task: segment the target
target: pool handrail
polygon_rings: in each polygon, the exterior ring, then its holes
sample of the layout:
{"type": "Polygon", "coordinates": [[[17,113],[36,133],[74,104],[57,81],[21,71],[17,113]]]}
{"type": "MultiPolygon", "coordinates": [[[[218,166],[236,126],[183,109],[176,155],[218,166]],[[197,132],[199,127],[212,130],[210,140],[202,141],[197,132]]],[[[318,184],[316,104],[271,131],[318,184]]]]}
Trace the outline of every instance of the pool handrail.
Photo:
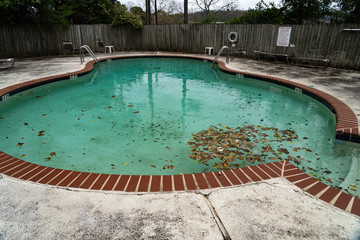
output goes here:
{"type": "Polygon", "coordinates": [[[222,47],[219,51],[217,55],[215,57],[212,63],[214,66],[214,64],[223,51],[224,49],[228,49],[227,53],[226,62],[228,65],[229,61],[229,47],[227,46],[222,46],[222,47]]]}
{"type": "Polygon", "coordinates": [[[81,65],[84,61],[85,54],[83,49],[85,49],[95,61],[96,63],[100,63],[99,62],[97,58],[94,53],[88,45],[84,45],[80,47],[80,55],[81,65]]]}

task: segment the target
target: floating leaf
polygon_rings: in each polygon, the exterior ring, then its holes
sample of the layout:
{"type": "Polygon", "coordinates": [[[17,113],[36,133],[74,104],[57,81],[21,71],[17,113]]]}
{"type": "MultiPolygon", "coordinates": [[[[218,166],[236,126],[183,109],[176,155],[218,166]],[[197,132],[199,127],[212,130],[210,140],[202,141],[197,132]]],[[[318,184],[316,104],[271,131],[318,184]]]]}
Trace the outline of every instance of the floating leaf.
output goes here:
{"type": "Polygon", "coordinates": [[[23,154],[25,155],[21,155],[21,157],[26,157],[28,155],[23,154]]]}
{"type": "Polygon", "coordinates": [[[52,160],[50,159],[52,158],[48,157],[44,159],[46,159],[46,161],[52,160]]]}
{"type": "Polygon", "coordinates": [[[326,178],[326,181],[330,182],[331,184],[332,182],[330,178],[326,178]]]}
{"type": "Polygon", "coordinates": [[[151,167],[156,168],[156,166],[155,165],[151,165],[151,167]]]}
{"type": "Polygon", "coordinates": [[[28,126],[27,125],[29,124],[25,122],[24,121],[24,125],[28,126]]]}
{"type": "Polygon", "coordinates": [[[39,131],[38,136],[44,136],[44,134],[45,130],[41,130],[43,131],[39,131]]]}
{"type": "Polygon", "coordinates": [[[128,105],[125,107],[129,108],[133,106],[134,105],[128,105]]]}
{"type": "Polygon", "coordinates": [[[20,142],[16,145],[19,146],[21,147],[24,143],[20,143],[20,142]]]}
{"type": "Polygon", "coordinates": [[[127,162],[122,165],[127,165],[129,163],[127,162]]]}
{"type": "Polygon", "coordinates": [[[135,111],[134,113],[139,113],[139,111],[135,111]]]}
{"type": "Polygon", "coordinates": [[[55,152],[51,152],[50,155],[51,156],[56,156],[56,153],[55,152]]]}
{"type": "Polygon", "coordinates": [[[172,165],[167,165],[163,166],[163,169],[172,169],[176,166],[172,165]]]}
{"type": "Polygon", "coordinates": [[[288,150],[284,148],[278,148],[277,150],[280,152],[287,154],[289,154],[288,150]]]}
{"type": "Polygon", "coordinates": [[[42,116],[46,116],[46,114],[42,114],[42,116]]]}

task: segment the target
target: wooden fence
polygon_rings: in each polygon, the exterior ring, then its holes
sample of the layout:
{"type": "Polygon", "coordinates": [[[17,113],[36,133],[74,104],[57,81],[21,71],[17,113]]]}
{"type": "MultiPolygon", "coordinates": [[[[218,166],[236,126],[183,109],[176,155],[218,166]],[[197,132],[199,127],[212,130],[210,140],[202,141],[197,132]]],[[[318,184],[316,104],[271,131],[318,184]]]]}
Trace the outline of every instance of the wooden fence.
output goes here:
{"type": "MultiPolygon", "coordinates": [[[[103,51],[97,45],[96,39],[101,39],[114,45],[116,50],[164,51],[192,53],[203,53],[206,46],[213,46],[217,52],[224,45],[229,45],[228,38],[228,33],[237,32],[239,37],[236,47],[244,47],[250,57],[254,57],[253,51],[257,50],[276,53],[286,53],[290,50],[286,47],[277,47],[276,43],[279,25],[260,24],[216,24],[198,25],[194,24],[160,25],[148,25],[139,30],[127,27],[113,27],[104,24],[90,25],[73,25],[68,28],[39,26],[38,25],[0,25],[0,58],[9,57],[32,57],[61,55],[65,54],[62,43],[65,40],[69,40],[78,45],[88,44],[95,52],[103,51]]],[[[317,25],[285,25],[292,28],[290,42],[295,44],[298,55],[316,58],[327,58],[331,60],[331,66],[355,69],[360,69],[360,31],[347,31],[342,29],[360,29],[360,24],[339,24],[335,25],[325,24],[317,25]]]]}

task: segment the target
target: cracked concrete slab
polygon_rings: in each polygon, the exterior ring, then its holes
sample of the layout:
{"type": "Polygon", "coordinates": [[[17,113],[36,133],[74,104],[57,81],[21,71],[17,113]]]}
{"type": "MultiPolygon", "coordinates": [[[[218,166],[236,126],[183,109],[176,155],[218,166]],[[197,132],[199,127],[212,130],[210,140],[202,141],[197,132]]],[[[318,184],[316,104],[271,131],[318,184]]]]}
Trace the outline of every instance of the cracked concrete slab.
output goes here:
{"type": "Polygon", "coordinates": [[[304,193],[304,192],[283,178],[277,178],[257,183],[228,188],[213,189],[200,192],[189,192],[130,194],[119,192],[111,192],[65,189],[23,181],[5,176],[0,180],[0,240],[35,239],[205,239],[215,240],[224,238],[205,200],[207,196],[223,224],[231,239],[351,239],[360,239],[360,218],[347,212],[343,211],[304,193]]]}
{"type": "Polygon", "coordinates": [[[360,239],[360,222],[358,217],[353,216],[311,196],[306,194],[286,180],[287,179],[277,178],[255,184],[248,185],[237,188],[221,189],[212,191],[208,197],[230,235],[232,239],[246,240],[251,239],[327,239],[351,239],[355,240],[360,239]]]}
{"type": "Polygon", "coordinates": [[[141,195],[118,193],[109,193],[97,191],[75,191],[55,188],[5,177],[0,180],[0,239],[47,239],[160,239],[223,239],[221,234],[202,195],[193,193],[145,194],[141,195]]]}

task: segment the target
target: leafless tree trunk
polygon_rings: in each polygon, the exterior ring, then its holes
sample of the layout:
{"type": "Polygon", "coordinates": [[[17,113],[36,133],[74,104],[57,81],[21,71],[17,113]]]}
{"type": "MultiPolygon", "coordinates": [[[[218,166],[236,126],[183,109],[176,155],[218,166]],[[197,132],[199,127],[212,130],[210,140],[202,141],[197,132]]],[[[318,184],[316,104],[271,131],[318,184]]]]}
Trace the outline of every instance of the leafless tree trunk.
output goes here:
{"type": "Polygon", "coordinates": [[[154,11],[155,14],[155,23],[157,26],[158,22],[158,17],[157,4],[157,0],[154,0],[154,6],[155,10],[154,8],[155,12],[154,11]]]}
{"type": "Polygon", "coordinates": [[[146,22],[147,24],[151,24],[151,11],[150,0],[146,0],[146,22]]]}
{"type": "Polygon", "coordinates": [[[184,0],[184,24],[187,24],[188,22],[188,0],[184,0]]]}

